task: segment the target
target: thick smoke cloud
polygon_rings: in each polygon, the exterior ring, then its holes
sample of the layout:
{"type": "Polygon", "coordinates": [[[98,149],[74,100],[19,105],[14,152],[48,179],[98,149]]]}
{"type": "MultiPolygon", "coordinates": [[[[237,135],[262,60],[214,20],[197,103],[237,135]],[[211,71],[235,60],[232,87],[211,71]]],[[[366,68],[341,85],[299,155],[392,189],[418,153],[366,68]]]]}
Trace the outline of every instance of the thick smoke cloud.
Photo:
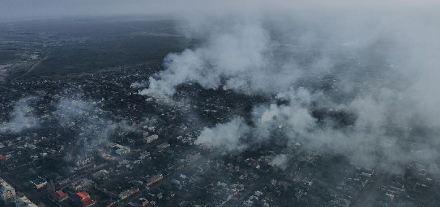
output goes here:
{"type": "Polygon", "coordinates": [[[11,112],[9,121],[4,123],[0,123],[0,133],[19,133],[25,130],[34,128],[39,126],[40,122],[38,118],[35,116],[33,107],[30,104],[36,99],[33,97],[26,97],[17,101],[14,106],[13,111],[11,112]]]}
{"type": "Polygon", "coordinates": [[[430,12],[429,8],[418,4],[413,11],[406,10],[410,2],[399,7],[386,6],[379,9],[370,10],[373,6],[363,10],[348,3],[334,6],[334,10],[319,10],[326,6],[310,7],[297,13],[281,10],[275,15],[272,10],[244,13],[239,13],[232,10],[212,15],[189,15],[183,34],[202,41],[198,46],[179,53],[171,54],[165,59],[165,70],[149,80],[149,87],[139,93],[161,99],[171,99],[178,85],[190,82],[197,83],[206,89],[231,90],[245,94],[272,97],[273,103],[255,106],[250,126],[246,124],[239,118],[203,130],[196,143],[210,147],[217,147],[226,151],[245,150],[247,145],[242,136],[252,137],[254,141],[270,140],[275,131],[281,131],[289,140],[290,144],[302,145],[306,149],[316,152],[342,154],[350,158],[353,163],[366,167],[397,167],[413,162],[420,162],[428,165],[435,171],[439,158],[439,136],[440,97],[436,92],[440,78],[439,72],[440,42],[439,16],[430,12]]]}

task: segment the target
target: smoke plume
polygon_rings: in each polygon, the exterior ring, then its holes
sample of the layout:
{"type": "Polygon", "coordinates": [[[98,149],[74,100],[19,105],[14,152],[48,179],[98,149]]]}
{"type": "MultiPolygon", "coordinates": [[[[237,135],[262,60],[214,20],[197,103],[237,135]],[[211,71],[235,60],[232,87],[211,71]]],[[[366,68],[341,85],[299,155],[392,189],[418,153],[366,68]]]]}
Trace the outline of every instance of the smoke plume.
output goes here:
{"type": "Polygon", "coordinates": [[[118,126],[115,122],[109,119],[104,111],[98,107],[97,103],[92,101],[88,101],[78,97],[68,98],[63,96],[56,105],[56,110],[54,113],[60,125],[66,129],[71,130],[75,134],[74,147],[78,150],[69,155],[73,159],[80,160],[89,157],[91,154],[104,145],[109,142],[109,138],[118,126]]]}
{"type": "Polygon", "coordinates": [[[188,38],[201,40],[196,47],[168,55],[164,62],[165,69],[149,80],[149,87],[139,93],[161,99],[172,99],[178,85],[185,83],[196,83],[205,89],[228,90],[251,95],[261,95],[271,98],[272,102],[254,107],[251,124],[247,124],[239,117],[203,130],[195,143],[211,147],[216,147],[228,152],[246,149],[247,143],[242,136],[250,137],[257,142],[270,140],[275,131],[282,132],[289,140],[290,144],[298,144],[309,150],[325,153],[343,154],[350,158],[354,164],[366,167],[399,166],[414,162],[421,162],[436,170],[439,159],[440,131],[440,97],[435,90],[439,87],[440,41],[439,16],[419,3],[414,11],[407,10],[410,2],[399,7],[374,2],[364,9],[340,2],[334,5],[325,4],[315,7],[288,7],[276,10],[272,7],[266,10],[260,8],[250,12],[238,12],[234,9],[212,14],[190,15],[186,17],[186,25],[182,31],[188,38]],[[381,5],[380,9],[373,9],[374,5],[381,5]]]}
{"type": "Polygon", "coordinates": [[[0,125],[0,133],[19,133],[25,130],[34,128],[38,126],[40,122],[36,116],[35,116],[33,107],[29,104],[36,99],[33,97],[26,97],[21,99],[16,102],[10,115],[10,118],[8,122],[2,123],[0,125]]]}
{"type": "Polygon", "coordinates": [[[218,148],[222,150],[229,151],[233,151],[242,149],[246,147],[243,142],[242,144],[239,139],[246,135],[249,131],[249,127],[244,123],[243,119],[239,118],[233,118],[230,122],[218,125],[214,128],[206,128],[202,131],[200,135],[196,141],[196,144],[200,144],[212,148],[218,148]]]}

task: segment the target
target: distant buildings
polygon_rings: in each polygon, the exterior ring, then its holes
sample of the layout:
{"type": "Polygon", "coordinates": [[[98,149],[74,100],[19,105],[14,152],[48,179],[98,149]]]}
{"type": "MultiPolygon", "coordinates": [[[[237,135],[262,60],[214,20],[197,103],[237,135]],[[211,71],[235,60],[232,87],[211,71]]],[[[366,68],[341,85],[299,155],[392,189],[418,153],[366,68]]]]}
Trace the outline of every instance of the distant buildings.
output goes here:
{"type": "Polygon", "coordinates": [[[6,181],[1,178],[0,179],[0,201],[2,201],[4,203],[11,203],[15,202],[16,194],[15,189],[9,184],[6,181]]]}

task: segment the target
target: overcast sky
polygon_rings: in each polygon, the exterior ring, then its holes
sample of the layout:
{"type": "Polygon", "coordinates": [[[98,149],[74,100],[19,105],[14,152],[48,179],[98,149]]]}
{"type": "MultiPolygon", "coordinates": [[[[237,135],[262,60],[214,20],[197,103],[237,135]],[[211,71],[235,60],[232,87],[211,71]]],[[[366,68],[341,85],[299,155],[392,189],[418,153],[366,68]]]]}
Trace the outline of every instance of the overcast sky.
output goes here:
{"type": "Polygon", "coordinates": [[[29,19],[36,18],[68,16],[79,16],[90,15],[94,16],[129,15],[148,15],[161,14],[165,15],[192,12],[219,12],[232,10],[249,11],[257,11],[275,9],[301,9],[305,7],[312,8],[329,10],[334,9],[341,9],[350,10],[354,9],[363,10],[367,8],[382,9],[387,9],[404,8],[410,10],[416,10],[420,8],[430,8],[434,10],[433,4],[440,5],[440,1],[432,0],[419,0],[415,1],[409,0],[390,0],[386,1],[372,0],[334,0],[330,1],[322,0],[265,0],[195,0],[0,0],[0,20],[4,20],[25,18],[29,19]]]}

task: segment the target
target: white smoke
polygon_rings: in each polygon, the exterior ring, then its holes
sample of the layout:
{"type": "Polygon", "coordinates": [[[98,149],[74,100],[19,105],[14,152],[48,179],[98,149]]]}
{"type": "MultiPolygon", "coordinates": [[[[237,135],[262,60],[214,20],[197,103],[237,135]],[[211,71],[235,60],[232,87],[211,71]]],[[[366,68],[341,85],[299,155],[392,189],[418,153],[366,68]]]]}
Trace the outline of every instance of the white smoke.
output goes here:
{"type": "Polygon", "coordinates": [[[347,155],[355,163],[363,166],[398,165],[414,162],[436,165],[439,159],[440,133],[440,107],[440,97],[436,92],[440,78],[438,70],[440,53],[440,30],[437,26],[440,22],[440,17],[419,4],[418,9],[410,12],[404,8],[390,7],[370,11],[357,8],[349,12],[350,6],[343,6],[333,11],[320,11],[321,7],[314,8],[314,14],[305,14],[308,10],[293,14],[280,9],[278,14],[270,10],[243,14],[230,11],[221,14],[201,16],[190,16],[184,34],[202,41],[195,49],[187,49],[180,53],[170,54],[165,60],[165,70],[149,80],[149,87],[140,94],[163,98],[171,98],[179,84],[194,82],[208,89],[228,89],[245,94],[275,97],[273,104],[255,106],[253,114],[253,126],[248,126],[238,118],[203,130],[196,143],[229,151],[245,149],[247,145],[242,136],[250,136],[257,141],[270,139],[273,130],[281,130],[292,143],[299,143],[307,149],[347,155]],[[351,123],[346,123],[344,127],[337,126],[340,118],[332,118],[336,114],[343,116],[353,116],[351,123]],[[312,112],[317,109],[324,109],[324,117],[321,121],[312,112]],[[276,100],[284,100],[285,104],[276,104],[276,100]]]}
{"type": "Polygon", "coordinates": [[[286,154],[280,154],[273,157],[273,159],[268,163],[271,165],[279,168],[285,170],[287,168],[288,158],[286,154]]]}
{"type": "Polygon", "coordinates": [[[74,155],[70,154],[71,158],[76,159],[81,159],[86,158],[102,146],[110,142],[109,138],[118,126],[118,124],[109,119],[104,111],[98,107],[97,103],[92,101],[88,101],[81,98],[67,98],[65,97],[60,99],[56,106],[55,116],[62,127],[72,130],[75,134],[75,139],[74,141],[75,147],[80,150],[74,155]]]}
{"type": "Polygon", "coordinates": [[[245,124],[243,118],[234,118],[229,122],[224,124],[220,124],[213,128],[205,128],[201,133],[197,140],[196,139],[196,144],[200,144],[212,148],[217,148],[226,151],[235,151],[244,149],[247,146],[239,140],[248,133],[250,128],[245,124]]]}
{"type": "Polygon", "coordinates": [[[19,133],[25,130],[34,128],[39,126],[40,122],[34,113],[34,109],[29,105],[36,97],[26,97],[17,101],[14,106],[13,111],[11,112],[9,121],[4,123],[0,123],[0,133],[19,133]]]}

